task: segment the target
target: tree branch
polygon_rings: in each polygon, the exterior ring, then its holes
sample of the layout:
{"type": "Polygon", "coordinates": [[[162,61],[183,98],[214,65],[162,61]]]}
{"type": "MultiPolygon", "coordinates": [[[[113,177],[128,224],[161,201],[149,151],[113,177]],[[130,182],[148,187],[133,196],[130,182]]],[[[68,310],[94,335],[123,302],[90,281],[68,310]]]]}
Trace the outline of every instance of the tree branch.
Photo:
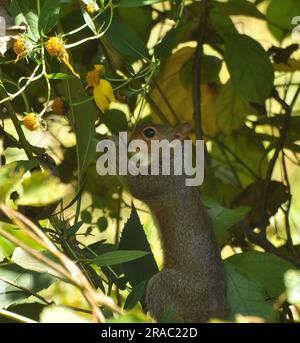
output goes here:
{"type": "Polygon", "coordinates": [[[193,91],[194,114],[195,124],[196,136],[199,140],[203,139],[202,120],[202,114],[201,110],[202,96],[200,87],[201,81],[202,67],[203,47],[205,38],[205,34],[207,26],[208,8],[209,0],[202,0],[201,7],[201,21],[199,27],[199,33],[196,51],[195,56],[194,70],[193,91]]]}
{"type": "Polygon", "coordinates": [[[266,183],[264,189],[262,202],[261,219],[261,228],[264,229],[267,225],[268,221],[267,208],[267,202],[270,189],[271,180],[276,163],[279,156],[280,152],[284,147],[287,136],[291,118],[292,110],[300,93],[300,86],[299,86],[292,100],[290,106],[283,100],[279,97],[278,92],[274,89],[272,96],[282,107],[285,111],[284,120],[283,124],[280,130],[280,136],[272,158],[269,165],[266,175],[266,183]]]}

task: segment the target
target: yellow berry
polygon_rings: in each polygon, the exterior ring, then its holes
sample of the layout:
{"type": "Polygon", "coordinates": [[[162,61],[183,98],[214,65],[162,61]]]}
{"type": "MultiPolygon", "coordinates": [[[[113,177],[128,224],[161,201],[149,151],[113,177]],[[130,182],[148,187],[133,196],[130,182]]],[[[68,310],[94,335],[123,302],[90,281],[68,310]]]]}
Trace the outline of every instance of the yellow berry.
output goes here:
{"type": "Polygon", "coordinates": [[[66,52],[65,46],[63,40],[56,36],[54,37],[49,38],[45,45],[45,47],[48,52],[51,56],[54,56],[59,57],[65,54],[66,52]]]}
{"type": "Polygon", "coordinates": [[[13,50],[14,52],[17,56],[16,62],[21,58],[25,56],[32,48],[28,43],[26,43],[24,36],[20,36],[14,41],[13,46],[13,50]]]}
{"type": "Polygon", "coordinates": [[[40,121],[38,116],[34,113],[28,113],[23,120],[23,125],[24,123],[25,128],[31,131],[33,131],[37,130],[40,126],[40,121]]]}
{"type": "Polygon", "coordinates": [[[93,3],[86,6],[86,8],[87,12],[91,14],[92,14],[97,11],[99,10],[99,8],[97,4],[95,3],[93,3]]]}
{"type": "Polygon", "coordinates": [[[87,86],[90,87],[90,86],[95,87],[98,85],[101,79],[101,78],[97,70],[93,70],[93,71],[88,72],[86,78],[87,82],[87,86]]]}
{"type": "Polygon", "coordinates": [[[45,44],[46,49],[50,55],[56,57],[68,67],[76,77],[80,78],[79,74],[75,72],[75,71],[72,65],[71,64],[70,65],[68,52],[66,50],[65,45],[63,41],[60,37],[56,36],[48,39],[48,40],[45,44]]]}
{"type": "Polygon", "coordinates": [[[105,72],[105,69],[103,65],[95,65],[93,70],[87,73],[86,79],[87,81],[87,87],[95,87],[98,85],[99,85],[101,79],[105,72]]]}

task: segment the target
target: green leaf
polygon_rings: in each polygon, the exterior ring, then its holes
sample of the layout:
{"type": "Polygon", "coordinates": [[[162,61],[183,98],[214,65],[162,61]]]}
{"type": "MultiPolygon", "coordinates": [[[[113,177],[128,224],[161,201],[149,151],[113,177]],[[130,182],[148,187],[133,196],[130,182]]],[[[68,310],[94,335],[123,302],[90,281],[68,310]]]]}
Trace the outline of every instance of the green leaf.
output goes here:
{"type": "Polygon", "coordinates": [[[209,15],[211,24],[216,31],[221,37],[225,39],[237,34],[237,31],[229,15],[224,14],[222,10],[220,8],[216,7],[211,10],[209,15]]]}
{"type": "Polygon", "coordinates": [[[105,124],[111,132],[113,134],[117,134],[122,131],[127,131],[128,127],[127,119],[125,113],[119,110],[115,109],[112,109],[105,112],[103,118],[105,124]]]}
{"type": "Polygon", "coordinates": [[[95,139],[95,122],[99,113],[93,102],[86,102],[86,92],[81,81],[76,78],[65,81],[65,87],[66,85],[64,96],[70,104],[75,103],[80,103],[82,104],[71,108],[68,118],[74,128],[76,139],[77,163],[79,184],[78,187],[81,188],[85,180],[85,175],[90,164],[96,160],[96,145],[97,143],[95,139]]]}
{"type": "Polygon", "coordinates": [[[193,32],[197,29],[198,25],[199,25],[197,21],[191,21],[187,22],[183,21],[174,29],[168,31],[162,40],[155,48],[155,54],[157,58],[162,59],[167,57],[171,54],[173,49],[177,47],[179,43],[180,43],[192,40],[193,32]]]}
{"type": "Polygon", "coordinates": [[[246,0],[230,0],[227,2],[218,2],[214,1],[214,8],[216,8],[225,15],[242,15],[254,17],[260,19],[265,19],[265,15],[258,10],[255,4],[252,3],[246,0]]]}
{"type": "MultiPolygon", "coordinates": [[[[118,288],[125,291],[127,282],[126,278],[121,276],[123,273],[121,268],[122,264],[119,265],[113,265],[115,266],[109,268],[105,267],[101,267],[101,271],[111,280],[111,282],[115,283],[118,288]],[[114,273],[111,272],[112,269],[114,273]]],[[[88,246],[88,248],[84,249],[85,254],[90,258],[94,258],[95,255],[103,255],[104,253],[116,251],[117,250],[117,246],[112,244],[103,244],[103,242],[97,242],[88,246]],[[93,251],[92,255],[91,251],[93,251]]],[[[135,262],[130,262],[133,263],[135,262]]]]}
{"type": "Polygon", "coordinates": [[[164,1],[162,0],[120,0],[119,2],[119,6],[124,7],[139,7],[147,5],[150,5],[164,1]]]}
{"type": "Polygon", "coordinates": [[[100,232],[104,232],[107,229],[108,225],[108,221],[106,217],[103,216],[101,217],[97,220],[97,226],[100,232]]]}
{"type": "Polygon", "coordinates": [[[81,212],[81,218],[83,222],[91,224],[92,222],[92,214],[86,210],[85,210],[81,212]]]}
{"type": "Polygon", "coordinates": [[[4,259],[6,257],[10,256],[14,250],[15,249],[15,245],[9,241],[4,238],[0,236],[0,261],[4,259]]]}
{"type": "Polygon", "coordinates": [[[264,178],[268,166],[268,162],[266,158],[266,153],[264,145],[260,138],[256,137],[256,134],[248,128],[244,127],[236,131],[232,132],[231,135],[226,135],[222,142],[230,151],[230,152],[216,143],[213,143],[212,150],[212,156],[226,166],[228,170],[230,168],[229,164],[234,167],[239,178],[242,184],[246,186],[253,182],[256,178],[252,173],[254,173],[258,175],[262,178],[264,178]],[[226,152],[229,162],[227,160],[224,154],[224,150],[226,152]],[[251,173],[249,169],[253,172],[251,173]]]}
{"type": "Polygon", "coordinates": [[[0,193],[0,201],[3,201],[9,193],[20,181],[25,172],[29,171],[38,165],[38,160],[33,159],[31,160],[21,160],[7,164],[0,168],[0,182],[1,186],[0,193]]]}
{"type": "Polygon", "coordinates": [[[24,179],[22,183],[23,191],[20,195],[16,202],[18,205],[29,206],[42,206],[54,203],[58,201],[64,197],[67,193],[68,187],[61,183],[59,179],[51,175],[50,172],[39,172],[33,172],[30,177],[24,179]]]}
{"type": "Polygon", "coordinates": [[[106,33],[106,37],[110,42],[116,50],[128,57],[130,57],[134,60],[144,58],[148,58],[149,55],[148,50],[146,45],[138,35],[132,30],[127,26],[125,24],[121,24],[114,19],[106,33]]]}
{"type": "Polygon", "coordinates": [[[152,12],[148,8],[142,7],[129,8],[123,7],[119,7],[117,11],[117,16],[120,23],[124,24],[138,35],[143,41],[143,42],[147,42],[149,38],[153,26],[152,17],[152,12]]]}
{"type": "Polygon", "coordinates": [[[66,233],[67,237],[70,237],[75,236],[80,229],[84,223],[83,221],[80,221],[78,222],[74,225],[68,229],[67,228],[66,233]]]}
{"type": "Polygon", "coordinates": [[[59,18],[60,12],[60,0],[46,0],[41,10],[41,11],[38,24],[39,30],[45,34],[47,34],[57,23],[59,18]]]}
{"type": "Polygon", "coordinates": [[[132,289],[132,290],[126,299],[124,306],[124,309],[127,310],[133,309],[136,305],[143,297],[145,293],[147,285],[147,281],[143,281],[132,289]]]}
{"type": "Polygon", "coordinates": [[[244,123],[247,116],[253,113],[253,110],[247,101],[242,98],[235,89],[230,81],[222,87],[217,100],[216,107],[216,114],[217,118],[218,126],[223,133],[229,134],[233,131],[242,127],[244,123]]]}
{"type": "Polygon", "coordinates": [[[136,250],[135,251],[125,250],[118,250],[116,251],[108,252],[90,260],[90,262],[91,262],[100,266],[111,266],[135,260],[145,256],[149,254],[149,252],[140,251],[136,250]]]}
{"type": "Polygon", "coordinates": [[[246,100],[257,103],[263,104],[265,100],[270,94],[273,87],[274,77],[274,70],[267,54],[260,44],[249,36],[237,34],[230,37],[225,43],[225,48],[224,55],[227,66],[230,73],[233,85],[237,92],[246,100]]]}
{"type": "MultiPolygon", "coordinates": [[[[222,61],[215,56],[207,55],[202,55],[202,64],[201,81],[204,83],[219,82],[219,73],[221,69],[222,65],[222,61]]],[[[184,86],[185,86],[188,90],[193,81],[194,57],[189,60],[189,61],[185,63],[183,67],[180,71],[180,78],[184,86]]]]}
{"type": "Polygon", "coordinates": [[[268,26],[270,30],[274,37],[281,41],[288,35],[289,35],[293,27],[292,22],[292,18],[300,14],[300,4],[298,0],[284,0],[284,6],[282,0],[271,0],[268,7],[266,12],[266,16],[268,21],[268,26]]]}
{"type": "Polygon", "coordinates": [[[289,302],[290,303],[296,305],[299,309],[300,307],[300,271],[296,270],[290,270],[285,273],[284,277],[285,287],[286,285],[287,298],[289,302]]]}
{"type": "MultiPolygon", "coordinates": [[[[10,265],[0,266],[0,275],[13,282],[31,291],[36,293],[48,287],[53,283],[53,279],[48,275],[30,271],[24,269],[16,265],[10,264],[10,265]]],[[[1,280],[0,281],[0,308],[6,308],[14,304],[22,302],[30,296],[29,294],[13,286],[12,286],[1,280]]]]}
{"type": "Polygon", "coordinates": [[[273,309],[273,303],[268,298],[268,296],[262,287],[239,272],[234,265],[226,261],[225,262],[225,267],[227,272],[228,282],[228,296],[229,302],[231,306],[231,313],[233,317],[237,314],[241,314],[247,316],[256,316],[261,317],[268,321],[273,322],[278,320],[276,312],[273,309]]]}
{"type": "Polygon", "coordinates": [[[25,24],[28,26],[28,35],[31,40],[35,41],[39,40],[40,37],[38,27],[38,23],[39,19],[38,16],[35,11],[33,11],[30,7],[28,0],[12,0],[11,4],[10,5],[10,10],[11,14],[15,17],[15,21],[16,25],[25,24]]]}
{"type": "MultiPolygon", "coordinates": [[[[50,267],[30,255],[20,247],[17,247],[14,251],[12,256],[11,259],[18,265],[23,268],[27,270],[30,270],[36,272],[43,273],[60,278],[61,276],[54,270],[50,267]]],[[[48,258],[52,260],[54,260],[53,259],[50,254],[44,251],[40,252],[48,258]]]]}
{"type": "Polygon", "coordinates": [[[85,22],[94,34],[97,35],[97,31],[94,23],[90,16],[91,15],[87,12],[85,7],[83,6],[81,6],[81,8],[83,16],[85,22]]]}
{"type": "MultiPolygon", "coordinates": [[[[17,228],[13,225],[11,224],[1,223],[1,228],[11,235],[12,235],[17,239],[22,242],[27,246],[34,249],[35,250],[43,250],[44,248],[33,239],[31,238],[25,233],[21,230],[17,228]]],[[[4,247],[2,251],[6,253],[5,257],[11,256],[15,248],[15,245],[6,240],[2,237],[1,236],[0,243],[1,245],[3,241],[4,243],[3,247],[4,247]]],[[[1,247],[0,250],[1,252],[1,247]]]]}
{"type": "Polygon", "coordinates": [[[250,251],[243,253],[234,255],[226,259],[227,262],[234,266],[237,271],[247,277],[251,280],[255,282],[263,288],[270,298],[277,298],[283,293],[285,289],[284,282],[284,275],[288,270],[293,268],[293,265],[285,260],[282,259],[273,254],[269,253],[265,253],[256,251],[250,251]]]}
{"type": "Polygon", "coordinates": [[[36,159],[32,159],[30,160],[21,160],[14,162],[13,162],[16,166],[16,172],[22,171],[24,173],[31,170],[37,166],[39,165],[39,161],[36,159]]]}
{"type": "Polygon", "coordinates": [[[60,80],[73,79],[77,77],[74,75],[63,73],[49,73],[51,74],[47,74],[47,78],[50,79],[58,79],[60,80]]]}
{"type": "Polygon", "coordinates": [[[234,209],[225,208],[219,203],[211,198],[206,197],[202,197],[203,204],[208,208],[208,212],[212,220],[214,229],[215,229],[219,243],[223,244],[226,239],[228,235],[228,230],[234,225],[244,218],[244,216],[251,210],[247,207],[242,207],[234,209]]]}
{"type": "Polygon", "coordinates": [[[136,261],[131,262],[122,264],[122,269],[124,273],[133,287],[138,285],[143,281],[148,280],[155,274],[159,272],[158,268],[145,234],[136,210],[134,206],[132,206],[132,211],[129,219],[125,225],[122,233],[119,245],[119,250],[139,250],[149,252],[148,255],[136,261]]]}
{"type": "Polygon", "coordinates": [[[16,163],[11,163],[0,168],[0,182],[1,186],[0,191],[0,202],[3,202],[8,194],[12,189],[19,181],[22,174],[20,173],[18,174],[15,172],[16,168],[16,163]]]}

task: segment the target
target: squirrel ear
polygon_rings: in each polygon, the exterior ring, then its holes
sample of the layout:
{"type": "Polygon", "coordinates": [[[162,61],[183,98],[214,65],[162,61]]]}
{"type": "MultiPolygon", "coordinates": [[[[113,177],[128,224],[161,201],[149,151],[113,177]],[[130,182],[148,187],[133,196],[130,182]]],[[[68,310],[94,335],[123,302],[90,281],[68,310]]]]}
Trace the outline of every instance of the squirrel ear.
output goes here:
{"type": "Polygon", "coordinates": [[[192,129],[191,125],[188,123],[183,123],[174,128],[174,138],[177,139],[184,140],[188,135],[191,131],[192,129]]]}

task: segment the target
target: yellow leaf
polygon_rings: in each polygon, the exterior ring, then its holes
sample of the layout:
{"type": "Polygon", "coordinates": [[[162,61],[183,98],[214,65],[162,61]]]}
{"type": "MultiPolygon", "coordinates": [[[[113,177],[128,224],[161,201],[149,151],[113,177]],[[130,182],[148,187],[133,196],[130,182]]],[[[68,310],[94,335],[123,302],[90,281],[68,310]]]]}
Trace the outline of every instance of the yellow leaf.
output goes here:
{"type": "Polygon", "coordinates": [[[111,85],[107,80],[101,79],[98,85],[94,87],[94,97],[97,107],[103,112],[108,109],[111,102],[116,101],[115,96],[114,98],[113,90],[111,85]]]}
{"type": "MultiPolygon", "coordinates": [[[[185,122],[194,123],[194,116],[193,97],[192,82],[189,82],[187,85],[182,82],[181,74],[184,70],[185,66],[194,58],[195,49],[191,47],[184,47],[173,54],[166,63],[162,72],[156,81],[160,88],[160,91],[157,87],[153,87],[150,96],[155,103],[165,115],[171,124],[175,124],[176,120],[165,99],[167,100],[176,114],[180,122],[185,122]]],[[[214,84],[203,84],[201,85],[202,101],[202,127],[205,134],[212,136],[216,134],[219,130],[216,119],[215,109],[216,101],[218,97],[218,86],[214,84]]],[[[153,111],[152,116],[153,121],[158,123],[161,122],[153,106],[152,111],[153,111]]]]}

